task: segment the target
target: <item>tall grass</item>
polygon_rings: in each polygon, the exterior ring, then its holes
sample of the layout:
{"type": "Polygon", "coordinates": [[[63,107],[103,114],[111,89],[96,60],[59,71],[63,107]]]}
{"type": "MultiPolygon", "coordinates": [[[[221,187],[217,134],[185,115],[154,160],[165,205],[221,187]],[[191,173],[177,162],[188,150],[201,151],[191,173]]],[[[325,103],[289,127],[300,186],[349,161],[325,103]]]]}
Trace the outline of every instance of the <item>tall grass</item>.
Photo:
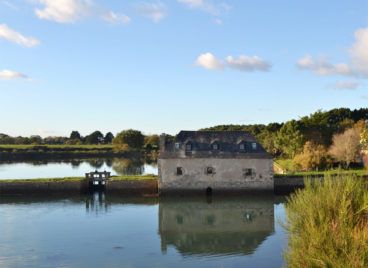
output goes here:
{"type": "Polygon", "coordinates": [[[286,207],[287,218],[286,223],[286,227],[289,233],[289,237],[288,248],[285,255],[288,267],[368,267],[368,199],[367,182],[353,175],[341,175],[336,177],[326,176],[323,181],[316,181],[306,180],[306,189],[298,191],[289,198],[286,207]]]}

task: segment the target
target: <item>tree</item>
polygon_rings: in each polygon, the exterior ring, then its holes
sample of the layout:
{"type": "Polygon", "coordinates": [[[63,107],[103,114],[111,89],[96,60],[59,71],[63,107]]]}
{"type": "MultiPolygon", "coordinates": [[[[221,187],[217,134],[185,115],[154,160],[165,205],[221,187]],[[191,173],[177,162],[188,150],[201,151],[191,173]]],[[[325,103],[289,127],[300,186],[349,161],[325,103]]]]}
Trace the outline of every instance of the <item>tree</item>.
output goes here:
{"type": "Polygon", "coordinates": [[[81,140],[82,137],[81,136],[79,132],[77,131],[72,131],[70,135],[70,139],[73,140],[81,140]]]}
{"type": "Polygon", "coordinates": [[[106,134],[104,138],[104,143],[108,144],[112,143],[113,138],[114,140],[114,135],[110,132],[106,133],[106,134]]]}
{"type": "Polygon", "coordinates": [[[149,150],[158,149],[159,145],[159,141],[160,139],[158,135],[148,135],[150,136],[145,136],[144,141],[144,145],[147,150],[149,150]]]}
{"type": "Polygon", "coordinates": [[[302,150],[303,142],[304,138],[302,134],[299,129],[298,122],[294,120],[291,120],[284,124],[280,129],[277,134],[277,136],[275,142],[276,148],[277,148],[281,151],[284,156],[292,158],[300,151],[302,150]]]}
{"type": "Polygon", "coordinates": [[[32,135],[31,137],[30,135],[30,140],[32,144],[41,144],[42,142],[42,138],[38,135],[32,135]]]}
{"type": "Polygon", "coordinates": [[[95,131],[89,135],[85,137],[85,143],[88,144],[98,144],[103,143],[104,138],[103,134],[99,131],[95,131]]]}
{"type": "Polygon", "coordinates": [[[304,146],[303,148],[303,152],[295,156],[293,160],[294,164],[302,169],[307,171],[310,170],[315,169],[317,170],[325,168],[328,164],[329,161],[327,152],[326,148],[322,145],[319,145],[314,143],[310,141],[307,141],[304,146]]]}
{"type": "Polygon", "coordinates": [[[350,163],[357,161],[359,157],[361,145],[360,144],[360,134],[358,128],[350,128],[345,131],[341,134],[335,134],[333,137],[333,142],[329,150],[329,153],[335,160],[345,164],[347,168],[350,166],[350,163]]]}
{"type": "Polygon", "coordinates": [[[130,148],[133,149],[142,149],[142,148],[144,144],[144,135],[139,131],[131,129],[127,130],[126,130],[119,132],[113,140],[113,144],[117,146],[126,145],[130,148]]]}

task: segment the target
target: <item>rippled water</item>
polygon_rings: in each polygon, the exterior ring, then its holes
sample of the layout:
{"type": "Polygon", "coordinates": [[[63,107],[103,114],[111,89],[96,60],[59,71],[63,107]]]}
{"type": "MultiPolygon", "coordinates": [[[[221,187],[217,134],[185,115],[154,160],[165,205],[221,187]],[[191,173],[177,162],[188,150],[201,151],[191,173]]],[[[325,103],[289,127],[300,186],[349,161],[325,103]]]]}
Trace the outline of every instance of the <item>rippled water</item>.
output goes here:
{"type": "Polygon", "coordinates": [[[132,159],[112,158],[108,159],[100,158],[96,158],[92,159],[77,159],[58,161],[53,161],[47,160],[43,161],[23,162],[19,162],[15,161],[11,162],[4,162],[0,163],[0,179],[22,179],[43,178],[66,177],[84,176],[85,173],[97,170],[103,171],[104,170],[112,172],[112,175],[139,175],[152,174],[157,175],[157,164],[153,162],[149,162],[138,159],[132,159]]]}
{"type": "Polygon", "coordinates": [[[0,267],[279,267],[283,265],[282,251],[286,244],[286,235],[279,222],[284,220],[285,215],[282,197],[265,196],[242,198],[167,198],[163,199],[131,198],[95,194],[88,196],[42,198],[0,197],[0,267]]]}

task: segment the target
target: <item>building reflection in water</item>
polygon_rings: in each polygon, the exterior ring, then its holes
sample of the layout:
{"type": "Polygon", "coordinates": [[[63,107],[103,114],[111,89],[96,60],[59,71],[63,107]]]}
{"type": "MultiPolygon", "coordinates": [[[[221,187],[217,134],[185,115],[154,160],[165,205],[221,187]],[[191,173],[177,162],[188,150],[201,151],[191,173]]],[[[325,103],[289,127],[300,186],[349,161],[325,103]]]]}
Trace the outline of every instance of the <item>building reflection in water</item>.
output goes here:
{"type": "Polygon", "coordinates": [[[227,255],[236,254],[247,255],[253,253],[260,244],[269,236],[274,233],[274,202],[272,196],[246,198],[227,198],[215,199],[211,202],[206,202],[206,200],[182,199],[168,199],[160,200],[159,207],[159,231],[161,238],[161,249],[163,253],[166,253],[168,247],[173,245],[182,255],[227,255]]]}
{"type": "Polygon", "coordinates": [[[101,192],[96,192],[92,193],[86,197],[86,203],[85,201],[86,207],[86,212],[89,213],[93,213],[97,215],[101,214],[102,213],[107,213],[109,209],[109,205],[107,201],[106,203],[106,198],[105,193],[100,191],[101,192]]]}

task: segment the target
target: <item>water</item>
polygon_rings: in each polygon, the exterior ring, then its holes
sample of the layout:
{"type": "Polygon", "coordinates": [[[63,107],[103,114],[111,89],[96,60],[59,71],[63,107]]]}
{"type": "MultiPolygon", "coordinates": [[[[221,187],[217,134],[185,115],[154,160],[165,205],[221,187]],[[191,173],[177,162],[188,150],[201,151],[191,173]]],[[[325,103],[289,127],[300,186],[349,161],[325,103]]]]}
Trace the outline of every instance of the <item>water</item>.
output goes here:
{"type": "Polygon", "coordinates": [[[76,159],[60,161],[50,161],[48,160],[44,161],[22,162],[4,162],[0,163],[0,179],[22,179],[43,178],[66,177],[75,177],[84,176],[85,173],[97,170],[103,171],[104,170],[112,172],[112,175],[141,175],[152,174],[157,175],[157,164],[152,162],[148,162],[138,159],[132,159],[112,158],[108,159],[98,158],[93,159],[76,159]]]}
{"type": "Polygon", "coordinates": [[[174,267],[281,267],[283,263],[282,252],[286,245],[286,235],[279,222],[284,220],[285,216],[283,201],[276,197],[271,196],[242,198],[182,198],[168,199],[128,198],[95,194],[91,196],[40,198],[33,197],[27,199],[18,197],[8,198],[0,197],[0,231],[0,267],[174,267]]]}

